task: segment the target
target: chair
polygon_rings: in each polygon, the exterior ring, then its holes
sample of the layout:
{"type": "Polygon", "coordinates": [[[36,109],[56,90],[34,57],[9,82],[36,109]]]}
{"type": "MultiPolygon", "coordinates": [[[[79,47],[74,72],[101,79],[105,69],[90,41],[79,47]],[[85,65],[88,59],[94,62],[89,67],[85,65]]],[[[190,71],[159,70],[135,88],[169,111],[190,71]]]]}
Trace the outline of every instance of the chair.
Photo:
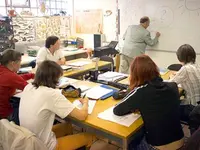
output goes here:
{"type": "Polygon", "coordinates": [[[168,66],[168,69],[172,71],[179,71],[181,69],[182,65],[180,64],[170,64],[172,65],[168,66]]]}
{"type": "Polygon", "coordinates": [[[111,67],[105,68],[100,70],[101,72],[114,71],[115,70],[114,63],[114,62],[113,58],[112,58],[108,56],[102,56],[101,55],[100,60],[103,61],[111,62],[111,67]]]}
{"type": "Polygon", "coordinates": [[[189,127],[192,135],[200,126],[200,104],[196,106],[195,106],[193,110],[191,112],[189,116],[189,127]]]}
{"type": "Polygon", "coordinates": [[[36,137],[36,135],[31,132],[27,129],[23,127],[15,125],[13,122],[9,122],[7,119],[3,119],[1,120],[0,121],[0,148],[2,148],[4,150],[48,150],[46,146],[43,142],[36,137]]]}

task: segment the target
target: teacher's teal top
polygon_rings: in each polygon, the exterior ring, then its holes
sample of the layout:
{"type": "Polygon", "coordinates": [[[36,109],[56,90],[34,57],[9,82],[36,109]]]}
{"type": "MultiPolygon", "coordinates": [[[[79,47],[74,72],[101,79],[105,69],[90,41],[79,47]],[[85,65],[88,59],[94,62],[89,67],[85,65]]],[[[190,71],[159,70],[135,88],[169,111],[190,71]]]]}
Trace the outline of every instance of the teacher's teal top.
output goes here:
{"type": "Polygon", "coordinates": [[[130,25],[127,29],[123,37],[125,41],[124,42],[124,46],[122,50],[122,54],[132,58],[134,58],[140,55],[145,53],[146,45],[153,46],[158,43],[158,37],[156,37],[153,39],[151,39],[150,32],[143,27],[144,26],[138,25],[130,25]]]}

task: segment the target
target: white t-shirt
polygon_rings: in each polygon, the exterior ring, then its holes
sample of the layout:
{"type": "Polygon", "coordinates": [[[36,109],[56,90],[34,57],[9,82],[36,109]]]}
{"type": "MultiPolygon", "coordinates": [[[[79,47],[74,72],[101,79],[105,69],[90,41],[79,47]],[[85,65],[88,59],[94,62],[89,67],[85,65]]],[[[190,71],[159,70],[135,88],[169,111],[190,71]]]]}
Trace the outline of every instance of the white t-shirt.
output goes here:
{"type": "Polygon", "coordinates": [[[25,88],[22,94],[20,102],[19,113],[20,125],[28,129],[37,135],[37,137],[43,141],[47,146],[49,150],[51,150],[55,149],[56,145],[56,138],[53,132],[52,131],[53,123],[55,118],[55,114],[62,118],[64,118],[75,108],[73,104],[62,95],[60,90],[56,89],[49,88],[44,86],[40,86],[40,87],[36,89],[30,82],[25,88]]]}
{"type": "Polygon", "coordinates": [[[53,54],[49,51],[50,50],[44,47],[42,48],[38,51],[38,52],[37,56],[36,61],[37,64],[43,62],[45,60],[49,60],[57,62],[59,59],[64,58],[64,56],[61,50],[58,50],[53,53],[55,54],[53,54]]]}

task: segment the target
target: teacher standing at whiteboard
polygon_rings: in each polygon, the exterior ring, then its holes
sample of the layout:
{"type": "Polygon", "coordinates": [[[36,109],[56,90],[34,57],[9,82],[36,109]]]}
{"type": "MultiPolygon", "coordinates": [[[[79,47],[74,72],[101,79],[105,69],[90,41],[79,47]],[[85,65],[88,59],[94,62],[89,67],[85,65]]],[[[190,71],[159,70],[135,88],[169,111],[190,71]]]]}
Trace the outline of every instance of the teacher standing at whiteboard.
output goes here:
{"type": "Polygon", "coordinates": [[[138,56],[145,53],[146,45],[153,46],[158,43],[158,38],[160,35],[159,31],[158,33],[157,31],[156,35],[154,39],[151,38],[150,33],[147,29],[150,23],[150,19],[146,16],[145,16],[140,19],[140,24],[138,25],[130,25],[127,29],[123,37],[124,41],[124,46],[122,50],[121,61],[120,67],[120,71],[123,73],[129,73],[129,68],[133,59],[138,56]]]}

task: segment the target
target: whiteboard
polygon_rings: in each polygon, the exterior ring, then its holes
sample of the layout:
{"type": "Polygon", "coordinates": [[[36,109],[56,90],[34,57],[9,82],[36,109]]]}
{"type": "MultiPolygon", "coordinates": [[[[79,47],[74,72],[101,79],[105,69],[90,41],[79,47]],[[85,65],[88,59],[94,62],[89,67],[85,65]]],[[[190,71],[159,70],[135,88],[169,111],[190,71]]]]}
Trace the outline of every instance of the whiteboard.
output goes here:
{"type": "Polygon", "coordinates": [[[178,47],[183,44],[188,44],[192,45],[197,53],[200,53],[200,0],[119,0],[120,18],[120,37],[121,39],[126,30],[129,25],[138,24],[141,17],[144,16],[149,16],[151,21],[150,25],[148,29],[151,33],[151,37],[155,37],[156,30],[157,32],[158,30],[161,34],[158,44],[152,48],[148,47],[148,49],[158,50],[165,51],[173,51],[173,52],[177,51],[178,47]]]}

